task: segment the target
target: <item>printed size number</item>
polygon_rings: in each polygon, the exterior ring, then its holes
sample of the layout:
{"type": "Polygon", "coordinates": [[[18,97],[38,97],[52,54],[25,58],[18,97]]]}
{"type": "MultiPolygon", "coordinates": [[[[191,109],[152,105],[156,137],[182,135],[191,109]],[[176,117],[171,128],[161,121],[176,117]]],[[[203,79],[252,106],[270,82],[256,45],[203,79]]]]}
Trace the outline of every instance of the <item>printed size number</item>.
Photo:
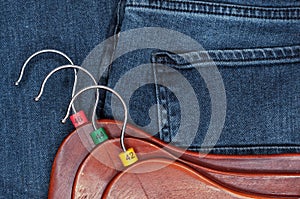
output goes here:
{"type": "Polygon", "coordinates": [[[138,158],[133,149],[134,148],[129,148],[128,150],[120,153],[119,156],[124,166],[126,167],[133,164],[134,163],[138,161],[138,158]]]}
{"type": "Polygon", "coordinates": [[[132,152],[128,152],[130,153],[126,154],[126,160],[128,161],[136,158],[135,154],[132,152]]]}
{"type": "Polygon", "coordinates": [[[83,120],[80,116],[75,118],[75,123],[78,123],[76,124],[81,123],[83,122],[83,120]]]}
{"type": "Polygon", "coordinates": [[[97,134],[96,133],[96,138],[99,139],[103,139],[104,137],[103,133],[101,132],[97,134]]]}

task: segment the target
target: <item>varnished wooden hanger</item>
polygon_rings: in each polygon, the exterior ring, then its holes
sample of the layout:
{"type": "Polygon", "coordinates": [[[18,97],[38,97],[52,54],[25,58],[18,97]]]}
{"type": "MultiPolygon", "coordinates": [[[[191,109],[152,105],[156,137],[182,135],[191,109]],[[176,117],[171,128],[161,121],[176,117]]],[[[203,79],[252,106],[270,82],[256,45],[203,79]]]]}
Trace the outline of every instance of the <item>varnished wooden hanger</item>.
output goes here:
{"type": "MultiPolygon", "coordinates": [[[[161,141],[150,136],[144,132],[132,126],[128,126],[126,142],[137,149],[140,158],[140,162],[128,168],[124,168],[117,157],[121,149],[119,145],[119,127],[123,123],[107,120],[102,120],[100,125],[105,127],[111,139],[112,139],[97,147],[89,155],[89,153],[95,146],[89,135],[94,129],[90,123],[82,126],[68,136],[60,146],[53,164],[50,182],[49,193],[49,198],[71,198],[72,193],[75,198],[84,196],[91,197],[112,197],[116,196],[129,197],[134,196],[141,197],[141,195],[126,194],[126,190],[135,190],[144,187],[147,183],[146,181],[158,179],[152,176],[166,174],[165,178],[170,178],[164,185],[167,186],[170,182],[174,181],[174,176],[179,176],[189,182],[191,177],[203,185],[208,186],[213,186],[219,190],[218,193],[223,193],[219,197],[225,197],[226,194],[235,194],[235,196],[260,197],[263,198],[278,197],[285,198],[296,198],[300,197],[300,154],[278,155],[236,156],[210,155],[199,157],[199,153],[189,152],[183,150],[166,144],[161,141]],[[121,190],[128,182],[135,183],[136,187],[131,187],[115,195],[117,190],[121,190]],[[162,170],[148,171],[149,177],[140,176],[153,167],[159,167],[163,167],[162,170]],[[137,183],[137,179],[146,179],[141,183],[137,183]],[[142,171],[142,173],[132,175],[132,172],[142,171]],[[107,171],[99,176],[98,171],[107,171]],[[93,188],[95,184],[97,188],[93,188]],[[74,183],[73,193],[72,189],[74,183]]],[[[46,50],[35,53],[23,65],[17,85],[21,79],[26,65],[32,57],[40,53],[47,52],[54,52],[64,56],[73,64],[65,54],[52,50],[46,50]]],[[[48,75],[43,84],[45,83],[52,73],[64,68],[81,68],[73,65],[68,65],[57,68],[48,75]]],[[[147,195],[155,193],[145,189],[141,194],[147,195]]],[[[174,192],[175,189],[163,189],[164,192],[174,192]]],[[[42,85],[40,93],[36,99],[38,101],[43,89],[42,85]]],[[[185,196],[180,193],[175,196],[185,196]]],[[[160,190],[156,190],[155,194],[158,194],[160,190]]],[[[191,193],[198,194],[197,190],[191,193]]],[[[94,82],[96,85],[94,78],[90,75],[94,82]]]]}
{"type": "MultiPolygon", "coordinates": [[[[134,147],[139,156],[140,160],[144,160],[156,158],[166,158],[174,161],[174,155],[183,154],[177,161],[195,170],[200,175],[208,181],[218,186],[227,193],[236,193],[241,196],[252,196],[270,198],[270,197],[293,198],[300,197],[300,178],[300,154],[280,155],[235,156],[214,155],[210,155],[200,158],[198,153],[190,152],[183,152],[179,149],[166,144],[161,141],[150,136],[146,133],[128,124],[126,131],[126,137],[137,137],[140,139],[126,138],[126,143],[130,146],[134,147]],[[155,148],[158,152],[153,152],[155,148]],[[160,150],[164,146],[164,150],[160,150]]],[[[114,167],[107,167],[113,170],[105,170],[105,174],[110,174],[106,177],[100,172],[99,176],[96,172],[103,171],[103,164],[94,157],[104,158],[107,153],[99,152],[103,150],[113,154],[108,156],[111,161],[118,158],[120,150],[118,139],[108,141],[98,146],[88,157],[89,151],[92,147],[89,143],[89,133],[93,130],[92,126],[89,124],[79,128],[68,136],[60,148],[53,164],[49,190],[49,198],[70,198],[74,182],[73,198],[80,198],[85,195],[101,197],[105,190],[105,187],[125,169],[121,164],[119,160],[113,161],[114,167]],[[75,181],[73,180],[78,169],[78,174],[75,181]],[[116,151],[111,149],[113,145],[119,147],[113,147],[116,151]],[[98,183],[105,183],[102,187],[98,183]],[[95,159],[95,163],[90,163],[95,159]],[[79,169],[80,162],[82,163],[79,169]],[[90,148],[85,147],[90,146],[90,148]]],[[[118,138],[122,122],[117,122],[109,120],[103,120],[99,124],[105,128],[110,138],[118,138]]]]}
{"type": "Polygon", "coordinates": [[[52,165],[48,195],[48,199],[71,198],[72,188],[76,172],[79,167],[81,163],[88,154],[95,146],[93,142],[91,142],[89,134],[94,130],[91,123],[85,125],[80,127],[67,136],[63,142],[60,146],[56,154],[56,156],[52,165]]]}
{"type": "Polygon", "coordinates": [[[218,186],[212,183],[185,165],[178,162],[174,162],[167,159],[158,159],[156,158],[138,162],[138,163],[127,169],[123,172],[121,172],[112,179],[104,191],[102,198],[211,198],[215,199],[234,198],[240,198],[240,196],[222,190],[222,188],[217,190],[212,186],[218,186]],[[151,172],[147,171],[151,168],[151,172]]]}

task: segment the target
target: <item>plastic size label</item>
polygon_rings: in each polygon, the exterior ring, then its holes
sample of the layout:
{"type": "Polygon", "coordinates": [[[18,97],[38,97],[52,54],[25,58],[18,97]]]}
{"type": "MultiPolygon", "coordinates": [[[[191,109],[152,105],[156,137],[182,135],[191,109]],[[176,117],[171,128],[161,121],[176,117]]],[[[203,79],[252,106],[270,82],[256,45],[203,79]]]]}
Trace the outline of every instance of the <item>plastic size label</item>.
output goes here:
{"type": "Polygon", "coordinates": [[[83,110],[80,111],[70,116],[70,120],[71,120],[75,128],[76,128],[88,122],[88,120],[83,110]]]}
{"type": "Polygon", "coordinates": [[[126,167],[131,165],[138,161],[138,158],[136,154],[135,153],[133,148],[129,148],[126,152],[123,152],[119,154],[119,158],[120,158],[124,166],[126,167]]]}
{"type": "Polygon", "coordinates": [[[108,137],[104,129],[105,128],[100,128],[96,130],[91,133],[90,134],[91,137],[95,145],[97,145],[107,140],[108,138],[108,137]]]}

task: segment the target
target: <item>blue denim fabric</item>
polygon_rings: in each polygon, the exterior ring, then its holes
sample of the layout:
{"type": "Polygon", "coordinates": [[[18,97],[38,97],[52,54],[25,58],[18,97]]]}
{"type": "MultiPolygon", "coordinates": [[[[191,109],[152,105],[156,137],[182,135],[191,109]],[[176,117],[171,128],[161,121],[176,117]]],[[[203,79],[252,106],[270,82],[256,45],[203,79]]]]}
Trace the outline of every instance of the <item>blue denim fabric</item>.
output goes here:
{"type": "Polygon", "coordinates": [[[46,85],[45,92],[40,101],[36,103],[33,99],[37,94],[43,79],[52,69],[69,62],[58,55],[50,54],[39,55],[30,62],[25,72],[25,75],[18,88],[13,84],[17,79],[21,68],[26,59],[35,52],[42,49],[51,48],[59,50],[67,54],[75,63],[80,65],[89,52],[99,43],[106,38],[110,28],[117,1],[40,1],[26,0],[11,1],[1,1],[0,5],[1,9],[0,24],[1,28],[0,39],[1,52],[0,105],[1,109],[0,138],[1,142],[0,147],[1,154],[0,165],[0,198],[6,199],[15,198],[38,198],[47,198],[49,181],[52,163],[57,150],[64,138],[74,129],[70,122],[64,125],[60,121],[65,113],[70,100],[74,77],[72,69],[59,72],[52,77],[46,85]]]}
{"type": "MultiPolygon", "coordinates": [[[[0,139],[1,163],[0,198],[46,198],[52,163],[56,152],[64,137],[74,129],[70,123],[63,125],[59,122],[65,112],[71,93],[73,81],[73,70],[64,71],[54,75],[47,84],[44,95],[38,103],[33,102],[33,97],[38,93],[39,85],[50,70],[67,62],[59,56],[51,54],[40,55],[31,61],[26,71],[25,76],[19,87],[14,87],[20,69],[25,60],[33,53],[41,49],[52,48],[65,52],[75,63],[80,64],[92,49],[107,37],[116,32],[136,28],[156,26],[177,30],[197,40],[208,52],[217,65],[224,81],[227,99],[227,111],[226,122],[220,138],[212,153],[235,154],[300,152],[299,120],[300,116],[299,87],[299,1],[258,0],[254,1],[220,0],[222,6],[211,0],[206,2],[194,1],[122,1],[116,12],[118,1],[10,1],[1,2],[1,34],[0,38],[1,52],[1,86],[0,102],[1,108],[0,139]]],[[[193,56],[197,67],[202,67],[201,52],[190,48],[176,56],[169,52],[147,49],[131,52],[116,60],[109,70],[107,85],[113,87],[121,76],[131,69],[142,63],[162,63],[175,69],[186,77],[196,91],[201,113],[201,122],[195,138],[190,147],[184,141],[175,145],[198,151],[208,127],[210,112],[210,101],[207,88],[201,77],[193,67],[181,58],[193,56]]],[[[156,131],[150,132],[166,142],[172,142],[181,120],[178,100],[169,88],[147,84],[135,91],[130,101],[130,112],[133,122],[140,126],[146,126],[153,119],[162,124],[156,131]],[[156,104],[161,105],[167,112],[161,112],[158,118],[149,118],[148,109],[156,104]]],[[[134,79],[135,82],[140,78],[158,79],[171,78],[173,74],[168,74],[158,68],[154,68],[153,73],[134,79]]],[[[108,95],[101,113],[103,117],[112,117],[110,95],[108,95]]],[[[175,82],[172,89],[178,88],[175,82]]],[[[212,146],[205,146],[204,151],[212,146]]]]}
{"type": "MultiPolygon", "coordinates": [[[[201,58],[206,53],[185,45],[175,53],[153,49],[146,49],[133,51],[117,59],[109,70],[108,86],[115,87],[120,78],[135,67],[149,62],[167,65],[183,75],[193,87],[199,103],[200,111],[200,121],[197,133],[191,144],[183,140],[174,140],[182,120],[179,101],[172,91],[178,90],[182,82],[175,81],[173,72],[161,70],[154,65],[153,72],[136,77],[133,81],[140,81],[144,79],[152,79],[154,83],[159,80],[173,82],[171,87],[156,86],[152,84],[143,85],[135,92],[130,100],[130,110],[132,121],[142,128],[150,123],[151,119],[148,115],[149,108],[156,104],[164,108],[162,112],[158,106],[158,109],[156,132],[151,133],[166,142],[194,151],[209,152],[223,154],[263,154],[300,153],[300,104],[299,100],[300,92],[300,6],[300,1],[256,1],[252,2],[230,1],[223,0],[221,4],[212,2],[180,0],[173,1],[151,0],[127,0],[119,11],[120,13],[119,29],[124,32],[135,28],[152,27],[162,27],[181,32],[199,42],[207,52],[217,66],[222,77],[226,92],[227,107],[224,127],[216,145],[202,145],[207,132],[212,110],[208,88],[196,68],[206,68],[206,60],[201,58]],[[193,64],[185,62],[187,57],[192,58],[193,64]]],[[[108,95],[105,106],[105,117],[112,117],[110,99],[108,95]]],[[[187,137],[191,136],[188,131],[182,133],[187,137]]],[[[189,93],[183,93],[188,99],[189,93]]],[[[123,44],[116,41],[117,46],[123,44]]]]}

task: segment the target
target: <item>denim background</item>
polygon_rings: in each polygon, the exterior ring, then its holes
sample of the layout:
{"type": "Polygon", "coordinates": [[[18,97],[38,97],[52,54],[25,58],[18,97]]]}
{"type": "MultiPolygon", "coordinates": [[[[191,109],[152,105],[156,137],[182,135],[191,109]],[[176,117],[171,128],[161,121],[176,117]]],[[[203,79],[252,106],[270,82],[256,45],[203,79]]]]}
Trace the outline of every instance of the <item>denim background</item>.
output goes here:
{"type": "Polygon", "coordinates": [[[25,75],[18,88],[13,84],[17,79],[21,68],[26,59],[35,52],[42,49],[51,48],[59,50],[67,54],[75,63],[80,65],[89,52],[106,37],[109,31],[117,1],[43,1],[24,0],[20,1],[1,1],[1,14],[0,18],[1,34],[0,40],[1,52],[0,106],[1,110],[0,138],[1,142],[0,147],[1,154],[0,165],[0,198],[6,199],[11,198],[47,198],[48,186],[50,175],[51,167],[56,151],[66,135],[73,131],[73,127],[70,121],[64,125],[60,122],[65,112],[70,99],[74,77],[72,69],[62,71],[54,75],[47,83],[44,94],[38,103],[32,99],[38,94],[40,84],[47,74],[56,67],[68,63],[65,59],[58,55],[50,54],[39,55],[30,62],[25,72],[25,75]]]}
{"type": "MultiPolygon", "coordinates": [[[[38,104],[32,100],[38,92],[39,86],[48,72],[57,66],[68,63],[62,57],[51,54],[41,55],[33,59],[28,66],[24,78],[19,87],[14,86],[23,63],[31,54],[41,49],[50,48],[58,49],[70,56],[74,63],[81,64],[90,51],[99,43],[116,31],[148,26],[159,26],[179,31],[194,38],[208,51],[218,66],[224,80],[228,106],[225,126],[217,146],[212,152],[218,153],[233,154],[275,153],[300,152],[300,111],[299,27],[299,12],[300,1],[292,1],[258,0],[250,2],[233,0],[218,0],[225,3],[242,4],[251,7],[263,6],[274,7],[286,6],[294,11],[277,11],[265,12],[251,8],[241,11],[235,6],[225,6],[223,10],[216,6],[209,7],[207,3],[194,3],[197,1],[170,1],[164,4],[160,1],[137,1],[131,0],[117,9],[117,1],[21,1],[1,1],[1,41],[1,85],[0,104],[1,108],[0,139],[1,161],[0,198],[46,198],[52,162],[59,146],[65,136],[73,130],[70,122],[65,125],[60,123],[69,101],[73,82],[73,70],[62,71],[51,78],[47,84],[44,94],[38,104]],[[116,19],[116,13],[121,17],[116,19]],[[206,11],[202,8],[212,9],[206,11]]],[[[112,87],[126,71],[142,63],[162,63],[178,70],[192,83],[197,94],[202,115],[197,136],[189,149],[198,151],[209,122],[210,106],[207,89],[201,77],[191,66],[178,57],[169,53],[148,49],[127,54],[116,61],[110,68],[107,84],[112,87]]],[[[164,141],[171,142],[177,131],[180,118],[178,100],[168,89],[149,84],[144,86],[135,92],[130,102],[130,112],[134,122],[143,127],[151,121],[146,111],[154,104],[160,104],[167,110],[169,116],[158,132],[151,132],[164,141]]],[[[108,95],[101,116],[111,118],[110,94],[108,95]]],[[[181,56],[199,56],[201,52],[191,50],[186,52],[181,52],[181,56]]],[[[156,78],[172,77],[172,74],[166,74],[162,71],[157,70],[156,78]]],[[[202,67],[201,60],[195,60],[198,67],[202,67]]],[[[185,142],[177,145],[184,147],[185,142]]],[[[149,78],[154,78],[153,74],[149,74],[149,78]]]]}
{"type": "MultiPolygon", "coordinates": [[[[135,81],[140,81],[144,78],[152,78],[154,83],[159,80],[172,82],[171,87],[156,86],[152,84],[145,85],[134,93],[140,100],[140,102],[131,98],[130,109],[133,121],[142,126],[151,123],[146,111],[154,104],[164,107],[164,112],[158,107],[158,131],[156,136],[165,141],[190,150],[226,154],[271,154],[300,152],[300,105],[299,101],[300,93],[300,45],[300,1],[256,1],[252,2],[232,1],[221,1],[235,4],[182,0],[178,1],[146,0],[127,0],[119,11],[121,17],[118,24],[121,31],[145,27],[162,27],[178,31],[187,35],[199,42],[214,61],[218,68],[225,86],[227,107],[224,127],[219,140],[215,145],[209,143],[202,145],[208,129],[212,110],[208,88],[200,74],[194,68],[208,69],[206,61],[201,59],[205,53],[198,49],[182,44],[182,48],[177,51],[177,56],[170,53],[151,49],[136,50],[117,59],[111,68],[108,80],[108,85],[113,88],[120,78],[128,71],[141,64],[152,62],[166,65],[176,70],[186,78],[192,86],[197,96],[199,104],[192,104],[188,106],[200,106],[200,121],[198,131],[191,144],[184,139],[174,141],[174,137],[179,133],[190,136],[188,129],[178,133],[179,125],[182,120],[180,110],[180,102],[171,90],[179,89],[182,82],[174,80],[175,76],[173,72],[167,72],[154,67],[153,74],[147,74],[142,77],[136,77],[135,81]],[[183,61],[187,57],[193,58],[193,66],[183,61]]],[[[106,103],[105,112],[108,118],[111,114],[110,104],[106,103]]],[[[189,98],[191,93],[181,93],[189,98]]],[[[111,101],[108,95],[106,102],[111,101]]],[[[123,43],[117,44],[122,48],[123,43]]]]}

